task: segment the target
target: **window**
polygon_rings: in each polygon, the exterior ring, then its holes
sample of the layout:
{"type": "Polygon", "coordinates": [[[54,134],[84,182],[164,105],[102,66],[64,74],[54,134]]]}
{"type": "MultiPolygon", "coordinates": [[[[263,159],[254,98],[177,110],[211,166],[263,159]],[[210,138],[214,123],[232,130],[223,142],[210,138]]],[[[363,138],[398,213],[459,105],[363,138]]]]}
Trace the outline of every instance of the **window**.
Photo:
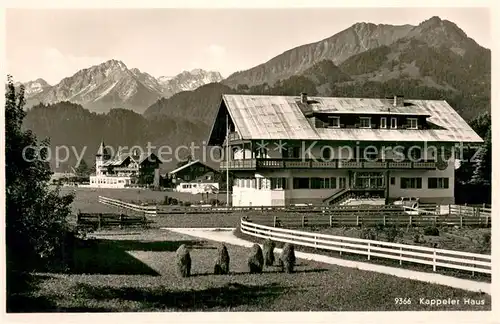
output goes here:
{"type": "Polygon", "coordinates": [[[334,128],[340,128],[340,117],[330,116],[328,118],[328,126],[334,128]]]}
{"type": "Polygon", "coordinates": [[[401,189],[421,189],[422,187],[422,178],[401,178],[401,189]]]}
{"type": "Polygon", "coordinates": [[[335,178],[311,178],[311,189],[330,189],[332,184],[334,188],[335,186],[335,178]],[[333,181],[333,182],[331,181],[332,179],[333,181]]]}
{"type": "Polygon", "coordinates": [[[449,178],[430,178],[432,177],[428,178],[428,188],[431,189],[448,189],[449,187],[449,178]]]}
{"type": "Polygon", "coordinates": [[[323,160],[330,161],[333,159],[333,149],[330,147],[326,146],[322,148],[321,147],[321,152],[323,160]]]}
{"type": "Polygon", "coordinates": [[[387,118],[385,117],[381,117],[380,122],[380,128],[385,128],[383,129],[387,128],[387,118]]]}
{"type": "Polygon", "coordinates": [[[396,129],[397,127],[397,118],[393,117],[391,119],[391,127],[392,129],[396,129]]]}
{"type": "Polygon", "coordinates": [[[293,189],[310,189],[310,187],[309,178],[293,178],[293,189]]]}
{"type": "Polygon", "coordinates": [[[334,177],[330,178],[330,187],[331,189],[335,189],[336,187],[336,179],[337,178],[334,177]]]}
{"type": "Polygon", "coordinates": [[[369,117],[360,117],[360,126],[358,127],[363,128],[371,128],[371,118],[369,117]]]}
{"type": "Polygon", "coordinates": [[[286,189],[286,178],[272,178],[270,179],[271,183],[271,188],[272,190],[279,189],[286,189]]]}
{"type": "Polygon", "coordinates": [[[346,182],[347,184],[346,177],[339,177],[339,187],[337,188],[342,189],[346,188],[346,182]]]}
{"type": "Polygon", "coordinates": [[[422,148],[413,146],[414,147],[409,148],[408,152],[411,160],[414,162],[418,162],[418,161],[422,160],[423,156],[423,152],[422,148]]]}
{"type": "Polygon", "coordinates": [[[185,175],[184,178],[185,181],[189,181],[190,179],[190,175],[185,175]]]}
{"type": "Polygon", "coordinates": [[[408,129],[418,129],[418,125],[417,118],[408,118],[408,129]]]}
{"type": "Polygon", "coordinates": [[[390,183],[391,185],[395,185],[396,181],[396,178],[395,177],[391,177],[390,179],[390,183]]]}
{"type": "Polygon", "coordinates": [[[286,152],[286,157],[291,158],[300,158],[300,147],[288,147],[285,152],[286,152]]]}

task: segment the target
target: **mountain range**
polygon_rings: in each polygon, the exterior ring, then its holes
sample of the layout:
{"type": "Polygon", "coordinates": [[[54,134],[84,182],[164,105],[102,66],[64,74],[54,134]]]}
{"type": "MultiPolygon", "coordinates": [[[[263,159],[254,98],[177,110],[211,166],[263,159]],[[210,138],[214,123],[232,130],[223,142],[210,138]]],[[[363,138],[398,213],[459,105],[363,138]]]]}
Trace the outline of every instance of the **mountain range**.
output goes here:
{"type": "MultiPolygon", "coordinates": [[[[136,69],[128,69],[122,62],[113,60],[79,72],[52,87],[39,79],[25,85],[30,98],[48,98],[44,102],[51,104],[33,107],[28,111],[27,124],[35,133],[50,137],[56,142],[96,144],[101,138],[89,139],[89,128],[106,138],[121,134],[119,140],[124,146],[148,141],[187,145],[192,141],[199,144],[206,139],[223,93],[294,95],[304,92],[313,95],[351,97],[383,97],[398,94],[414,99],[435,99],[446,100],[468,121],[490,111],[491,65],[491,51],[479,45],[452,22],[433,17],[415,26],[408,25],[398,26],[358,23],[322,41],[293,48],[256,67],[235,73],[222,81],[219,74],[196,70],[182,73],[174,78],[162,77],[157,79],[136,69]],[[111,111],[103,117],[94,117],[95,111],[108,111],[112,106],[112,96],[121,98],[122,108],[132,108],[135,112],[111,111]],[[72,132],[61,132],[50,129],[67,129],[67,118],[72,119],[72,132]],[[64,114],[57,108],[61,100],[74,102],[82,106],[62,103],[64,114]],[[130,125],[143,125],[134,131],[148,133],[142,135],[132,134],[130,125]],[[108,124],[114,125],[112,131],[101,130],[108,124]],[[128,131],[116,132],[119,127],[128,131]],[[118,115],[122,124],[115,121],[118,115]]],[[[92,151],[86,155],[92,163],[92,151]]]]}
{"type": "Polygon", "coordinates": [[[140,113],[160,98],[169,97],[181,91],[193,90],[207,83],[222,81],[222,77],[219,72],[205,71],[201,69],[195,69],[191,71],[185,71],[173,77],[163,77],[156,78],[147,73],[135,68],[130,69],[121,61],[114,59],[79,71],[70,77],[65,78],[52,87],[44,79],[39,79],[25,83],[27,102],[27,106],[32,106],[40,103],[51,104],[63,101],[77,103],[94,112],[106,112],[113,108],[128,108],[140,113]]]}

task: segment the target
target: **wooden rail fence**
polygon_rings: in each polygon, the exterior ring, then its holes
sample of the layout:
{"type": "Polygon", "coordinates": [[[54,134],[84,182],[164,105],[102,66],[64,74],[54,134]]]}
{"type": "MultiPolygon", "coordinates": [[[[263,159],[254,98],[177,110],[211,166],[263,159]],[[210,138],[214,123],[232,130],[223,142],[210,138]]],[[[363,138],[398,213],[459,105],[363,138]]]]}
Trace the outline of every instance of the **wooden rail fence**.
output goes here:
{"type": "Polygon", "coordinates": [[[143,216],[130,216],[122,214],[104,213],[83,213],[79,212],[77,215],[77,225],[82,226],[87,226],[99,229],[106,227],[118,226],[121,228],[127,226],[133,226],[137,225],[144,226],[150,222],[143,216]]]}
{"type": "Polygon", "coordinates": [[[276,227],[294,228],[313,227],[339,227],[344,226],[348,227],[361,226],[370,227],[379,225],[414,226],[420,227],[431,226],[447,226],[470,227],[491,227],[491,217],[487,216],[481,217],[474,216],[422,215],[408,215],[404,213],[337,213],[333,212],[328,214],[298,214],[274,213],[270,215],[252,215],[247,217],[250,221],[265,225],[276,227]]]}
{"type": "Polygon", "coordinates": [[[386,259],[399,260],[399,263],[406,262],[428,265],[432,266],[435,272],[438,267],[482,273],[491,274],[491,255],[480,254],[449,250],[371,240],[352,238],[307,232],[273,227],[246,221],[242,219],[240,224],[242,232],[248,235],[265,239],[269,239],[280,242],[287,243],[318,249],[333,251],[337,251],[341,254],[348,253],[366,256],[368,260],[373,257],[386,259]]]}
{"type": "Polygon", "coordinates": [[[182,206],[156,205],[145,205],[145,206],[129,203],[107,197],[99,196],[98,201],[103,204],[116,207],[124,210],[128,210],[136,212],[146,216],[156,216],[164,214],[213,214],[243,212],[302,213],[331,214],[338,214],[339,213],[360,215],[382,213],[393,213],[402,214],[406,208],[408,214],[425,215],[429,216],[440,215],[440,217],[446,216],[471,217],[480,217],[491,218],[491,208],[453,205],[420,204],[419,208],[412,208],[393,205],[371,206],[369,205],[347,206],[331,205],[295,206],[245,206],[241,207],[201,206],[194,207],[182,206]]]}

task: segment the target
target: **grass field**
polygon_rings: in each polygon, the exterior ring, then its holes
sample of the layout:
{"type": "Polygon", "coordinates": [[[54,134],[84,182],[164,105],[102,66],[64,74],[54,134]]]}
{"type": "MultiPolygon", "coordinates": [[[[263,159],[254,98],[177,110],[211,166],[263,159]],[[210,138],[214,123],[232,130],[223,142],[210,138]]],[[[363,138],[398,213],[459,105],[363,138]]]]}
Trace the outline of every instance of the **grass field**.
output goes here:
{"type": "MultiPolygon", "coordinates": [[[[484,242],[484,235],[491,235],[491,228],[467,228],[439,227],[439,236],[435,236],[423,235],[423,229],[415,227],[410,228],[402,227],[400,230],[400,235],[396,238],[395,243],[414,245],[429,247],[435,247],[441,249],[445,249],[475,253],[487,254],[491,254],[491,245],[489,241],[484,242]],[[415,235],[420,235],[418,241],[415,241],[415,235]]],[[[306,228],[302,230],[338,236],[343,236],[356,238],[360,238],[362,229],[358,227],[306,228]]],[[[385,233],[381,233],[375,238],[380,241],[388,241],[385,233]]]]}
{"type": "MultiPolygon", "coordinates": [[[[201,199],[201,195],[194,195],[189,193],[185,193],[164,191],[154,191],[147,189],[100,189],[90,188],[68,187],[61,187],[61,193],[75,193],[75,199],[72,207],[75,214],[80,210],[83,212],[94,213],[117,212],[116,208],[106,206],[98,203],[98,196],[104,196],[110,198],[118,199],[123,201],[136,202],[140,201],[144,202],[151,201],[163,202],[166,195],[182,201],[188,201],[194,203],[199,203],[201,199]]],[[[218,194],[217,199],[222,202],[225,202],[226,194],[218,194]]],[[[215,194],[210,194],[209,199],[217,198],[215,194]]]]}
{"type": "Polygon", "coordinates": [[[79,248],[75,257],[75,265],[70,274],[42,273],[33,274],[31,283],[32,293],[18,294],[8,301],[8,311],[76,312],[115,311],[372,311],[395,310],[401,311],[414,310],[491,310],[491,296],[372,272],[307,261],[298,260],[297,272],[292,274],[278,273],[276,268],[267,268],[263,274],[248,274],[245,262],[250,249],[228,245],[231,261],[229,275],[216,276],[212,274],[218,243],[160,230],[139,231],[118,231],[96,234],[96,239],[79,248]],[[181,243],[191,247],[193,264],[191,278],[178,278],[175,272],[175,251],[181,243]],[[428,299],[457,299],[459,304],[436,306],[420,303],[428,299]],[[396,303],[397,298],[410,299],[412,304],[401,305],[396,303]],[[485,304],[481,305],[465,305],[466,300],[485,304]]]}

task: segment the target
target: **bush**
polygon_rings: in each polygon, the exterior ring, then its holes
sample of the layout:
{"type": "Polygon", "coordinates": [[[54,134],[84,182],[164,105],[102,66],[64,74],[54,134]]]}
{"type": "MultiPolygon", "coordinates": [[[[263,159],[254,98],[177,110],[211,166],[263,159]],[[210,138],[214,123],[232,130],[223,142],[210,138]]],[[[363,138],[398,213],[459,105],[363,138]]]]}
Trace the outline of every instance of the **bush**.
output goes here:
{"type": "Polygon", "coordinates": [[[264,265],[268,266],[272,266],[274,264],[275,258],[274,254],[275,244],[272,240],[268,239],[267,238],[264,242],[263,247],[264,265]]]}
{"type": "Polygon", "coordinates": [[[291,273],[293,272],[296,260],[294,251],[294,247],[292,244],[286,243],[284,247],[280,256],[280,260],[281,260],[280,264],[282,269],[282,271],[286,271],[287,273],[291,273]]]}
{"type": "Polygon", "coordinates": [[[176,263],[178,272],[181,277],[188,277],[190,276],[191,266],[191,260],[190,253],[187,247],[183,244],[177,249],[176,254],[176,263]]]}
{"type": "Polygon", "coordinates": [[[214,274],[218,275],[219,274],[228,274],[229,272],[229,268],[230,258],[228,253],[227,248],[224,244],[221,244],[218,249],[218,255],[214,268],[214,274]]]}
{"type": "Polygon", "coordinates": [[[191,203],[189,202],[185,202],[184,201],[183,206],[188,207],[192,206],[191,205],[191,203]]]}
{"type": "Polygon", "coordinates": [[[172,198],[171,201],[171,205],[176,205],[180,202],[175,198],[172,198]]]}
{"type": "Polygon", "coordinates": [[[429,226],[429,227],[424,228],[423,234],[429,236],[439,236],[439,229],[437,227],[433,226],[429,226]]]}
{"type": "Polygon", "coordinates": [[[373,240],[377,240],[377,233],[374,231],[368,228],[362,228],[360,232],[360,238],[363,239],[373,240]]]}
{"type": "Polygon", "coordinates": [[[386,227],[385,232],[387,242],[395,242],[396,238],[399,236],[400,236],[400,230],[394,225],[392,226],[386,227]]]}
{"type": "Polygon", "coordinates": [[[421,243],[421,235],[417,233],[417,234],[414,235],[413,242],[419,244],[417,243],[421,243]]]}
{"type": "Polygon", "coordinates": [[[210,198],[209,204],[213,206],[217,206],[221,205],[221,202],[219,200],[212,198],[211,200],[210,198]]]}
{"type": "Polygon", "coordinates": [[[164,203],[162,204],[167,205],[171,205],[172,203],[172,198],[168,196],[165,196],[164,203]]]}
{"type": "Polygon", "coordinates": [[[486,248],[490,248],[491,246],[491,233],[483,233],[482,238],[482,245],[486,248]]]}
{"type": "Polygon", "coordinates": [[[261,273],[263,268],[263,263],[264,263],[262,250],[260,246],[258,244],[254,244],[251,249],[251,252],[248,259],[248,265],[249,271],[251,274],[256,273],[261,273]]]}

